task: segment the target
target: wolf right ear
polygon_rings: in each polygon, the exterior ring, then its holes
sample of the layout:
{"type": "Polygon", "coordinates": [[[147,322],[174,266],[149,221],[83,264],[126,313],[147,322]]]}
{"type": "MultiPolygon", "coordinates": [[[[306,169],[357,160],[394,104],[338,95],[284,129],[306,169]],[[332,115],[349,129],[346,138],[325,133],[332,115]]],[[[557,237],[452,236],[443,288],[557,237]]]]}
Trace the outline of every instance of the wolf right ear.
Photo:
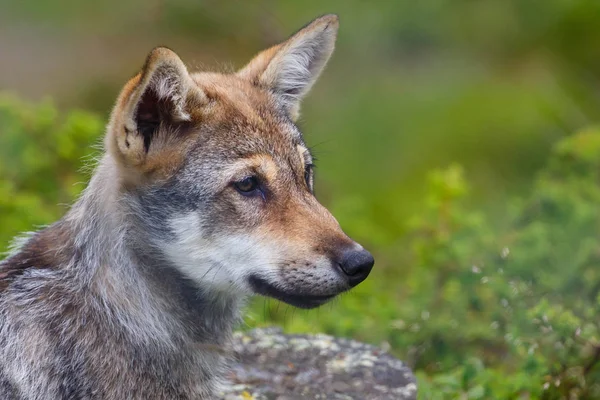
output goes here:
{"type": "Polygon", "coordinates": [[[128,83],[123,90],[114,109],[111,122],[112,142],[108,144],[118,156],[130,165],[139,165],[143,163],[148,153],[153,147],[154,142],[164,143],[169,140],[168,135],[178,131],[179,126],[191,120],[188,110],[189,95],[193,94],[197,103],[202,100],[202,94],[197,88],[180,58],[171,50],[160,46],[151,51],[141,72],[128,83]],[[190,93],[192,87],[196,88],[190,93]]]}
{"type": "Polygon", "coordinates": [[[267,88],[276,94],[284,108],[294,121],[298,117],[300,101],[308,92],[322,71],[333,52],[339,24],[338,15],[330,14],[316,19],[296,33],[284,42],[260,53],[249,62],[242,70],[238,71],[238,75],[261,87],[267,88]]]}

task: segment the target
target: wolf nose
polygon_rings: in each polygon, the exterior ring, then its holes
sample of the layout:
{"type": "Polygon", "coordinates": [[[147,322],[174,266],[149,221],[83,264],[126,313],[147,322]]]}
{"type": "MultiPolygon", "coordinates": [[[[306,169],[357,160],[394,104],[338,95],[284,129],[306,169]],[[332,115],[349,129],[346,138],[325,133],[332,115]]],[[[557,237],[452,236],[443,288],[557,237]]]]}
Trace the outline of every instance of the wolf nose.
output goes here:
{"type": "Polygon", "coordinates": [[[359,250],[351,249],[353,250],[346,250],[342,255],[341,260],[339,263],[340,268],[343,272],[348,280],[349,284],[353,287],[357,285],[367,278],[374,264],[374,258],[369,252],[363,249],[359,250]]]}

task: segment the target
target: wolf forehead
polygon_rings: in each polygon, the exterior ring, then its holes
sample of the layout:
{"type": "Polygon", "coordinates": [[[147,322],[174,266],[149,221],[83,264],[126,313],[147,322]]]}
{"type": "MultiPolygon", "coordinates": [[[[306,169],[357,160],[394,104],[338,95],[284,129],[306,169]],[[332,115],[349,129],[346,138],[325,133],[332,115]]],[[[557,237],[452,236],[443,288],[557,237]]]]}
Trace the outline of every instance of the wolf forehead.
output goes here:
{"type": "Polygon", "coordinates": [[[272,162],[279,166],[289,163],[291,158],[296,165],[298,162],[311,164],[312,157],[300,130],[276,98],[267,91],[238,76],[216,73],[198,72],[190,75],[196,87],[191,88],[189,99],[186,104],[190,119],[186,125],[189,132],[185,132],[186,128],[164,128],[168,129],[181,129],[180,138],[194,142],[189,147],[182,144],[178,147],[181,151],[192,150],[196,158],[205,159],[217,164],[231,163],[239,159],[254,159],[255,164],[272,162]],[[193,96],[193,89],[199,90],[207,99],[207,103],[197,103],[193,96]],[[262,155],[267,157],[256,157],[262,155]]]}
{"type": "Polygon", "coordinates": [[[302,141],[301,134],[277,97],[272,95],[269,90],[256,85],[249,81],[236,75],[215,73],[198,72],[191,75],[192,79],[207,98],[208,102],[206,106],[197,108],[199,114],[191,116],[198,121],[208,123],[212,122],[229,124],[229,128],[236,126],[245,132],[233,132],[240,133],[255,134],[268,137],[274,140],[284,137],[302,141]]]}
{"type": "Polygon", "coordinates": [[[285,184],[281,180],[294,180],[294,177],[304,179],[306,168],[312,167],[313,157],[297,126],[284,115],[277,115],[270,110],[258,109],[255,115],[247,116],[234,107],[226,116],[219,115],[212,121],[202,119],[197,122],[197,134],[191,134],[192,146],[180,146],[180,151],[187,151],[181,162],[182,168],[189,167],[191,173],[215,173],[209,180],[240,179],[247,175],[255,175],[270,184],[285,184]]]}

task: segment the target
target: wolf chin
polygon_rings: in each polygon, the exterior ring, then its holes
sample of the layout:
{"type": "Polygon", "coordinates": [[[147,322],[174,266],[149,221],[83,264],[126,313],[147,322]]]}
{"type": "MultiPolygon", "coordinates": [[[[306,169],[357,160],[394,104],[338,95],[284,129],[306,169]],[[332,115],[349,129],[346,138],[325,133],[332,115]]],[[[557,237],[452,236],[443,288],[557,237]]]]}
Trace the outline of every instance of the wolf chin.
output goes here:
{"type": "Polygon", "coordinates": [[[245,298],[253,294],[272,297],[297,307],[314,308],[365,280],[373,265],[373,256],[343,233],[336,220],[313,196],[313,159],[296,125],[300,102],[324,68],[333,51],[339,22],[334,14],[318,18],[280,44],[263,51],[236,73],[189,72],[178,56],[166,47],[153,49],[141,71],[126,84],[116,102],[105,134],[105,151],[85,192],[61,220],[25,238],[0,265],[0,399],[213,399],[226,374],[228,340],[245,298]]]}

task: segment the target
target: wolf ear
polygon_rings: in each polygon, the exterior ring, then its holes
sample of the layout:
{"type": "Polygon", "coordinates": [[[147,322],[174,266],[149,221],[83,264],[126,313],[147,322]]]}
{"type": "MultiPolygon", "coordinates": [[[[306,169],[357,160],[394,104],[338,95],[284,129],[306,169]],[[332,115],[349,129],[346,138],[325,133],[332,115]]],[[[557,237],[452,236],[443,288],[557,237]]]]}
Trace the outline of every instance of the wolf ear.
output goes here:
{"type": "Polygon", "coordinates": [[[300,101],[308,92],[324,68],[334,49],[339,23],[337,15],[330,14],[318,18],[296,33],[284,42],[260,53],[237,74],[250,80],[257,85],[267,88],[276,94],[294,121],[298,115],[300,101]]]}
{"type": "MultiPolygon", "coordinates": [[[[126,85],[120,96],[112,116],[111,127],[113,134],[113,143],[119,156],[125,159],[129,164],[138,165],[144,161],[154,142],[159,141],[164,144],[170,138],[163,137],[169,132],[177,132],[179,127],[191,119],[186,109],[190,90],[194,85],[193,81],[181,59],[171,50],[160,46],[151,51],[141,72],[126,85]]],[[[196,89],[194,95],[201,95],[196,89]]]]}

